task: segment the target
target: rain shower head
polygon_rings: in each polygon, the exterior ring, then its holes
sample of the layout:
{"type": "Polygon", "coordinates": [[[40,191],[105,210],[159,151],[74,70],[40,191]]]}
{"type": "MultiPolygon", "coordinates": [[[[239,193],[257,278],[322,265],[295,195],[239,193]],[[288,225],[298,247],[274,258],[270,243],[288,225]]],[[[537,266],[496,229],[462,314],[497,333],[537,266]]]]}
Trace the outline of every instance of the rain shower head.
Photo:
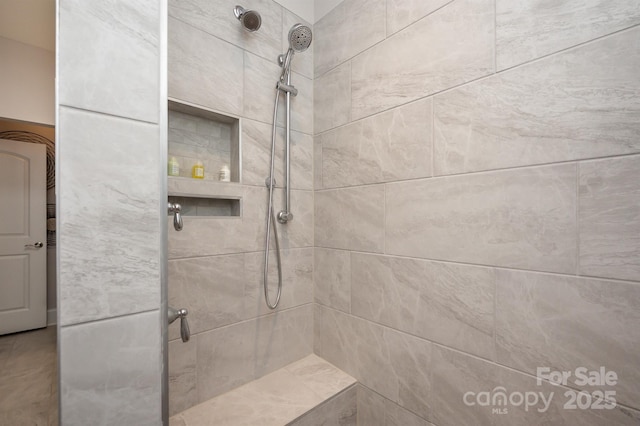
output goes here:
{"type": "Polygon", "coordinates": [[[260,28],[261,24],[261,17],[259,13],[255,11],[251,10],[245,10],[242,6],[236,5],[234,9],[234,14],[241,23],[246,30],[251,32],[256,31],[260,28]]]}
{"type": "Polygon", "coordinates": [[[312,41],[312,32],[310,28],[299,23],[296,24],[290,29],[288,37],[289,43],[290,48],[297,52],[302,52],[306,50],[310,45],[312,41]]]}

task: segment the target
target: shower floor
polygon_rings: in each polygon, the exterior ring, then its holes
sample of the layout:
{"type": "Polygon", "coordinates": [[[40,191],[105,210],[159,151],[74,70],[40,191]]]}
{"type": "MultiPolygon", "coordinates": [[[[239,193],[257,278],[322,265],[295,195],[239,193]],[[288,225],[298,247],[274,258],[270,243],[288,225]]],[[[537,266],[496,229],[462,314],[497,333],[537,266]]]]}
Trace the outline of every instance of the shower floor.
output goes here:
{"type": "Polygon", "coordinates": [[[53,426],[58,425],[57,380],[56,327],[48,327],[43,329],[0,336],[0,425],[22,425],[53,426]]]}

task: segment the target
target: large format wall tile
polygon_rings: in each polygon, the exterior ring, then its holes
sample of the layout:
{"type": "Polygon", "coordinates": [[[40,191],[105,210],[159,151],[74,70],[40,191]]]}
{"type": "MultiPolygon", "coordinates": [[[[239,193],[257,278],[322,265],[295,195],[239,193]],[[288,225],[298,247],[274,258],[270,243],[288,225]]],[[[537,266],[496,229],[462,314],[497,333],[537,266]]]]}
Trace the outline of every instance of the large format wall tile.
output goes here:
{"type": "MultiPolygon", "coordinates": [[[[282,287],[281,298],[276,310],[271,310],[266,306],[263,285],[264,261],[264,252],[246,253],[244,266],[246,278],[245,289],[245,310],[244,315],[249,318],[299,306],[313,302],[313,264],[314,260],[312,248],[304,248],[300,249],[281,249],[282,275],[282,287]]],[[[270,255],[268,279],[268,284],[271,304],[275,301],[278,282],[276,255],[272,248],[270,255]]]]}
{"type": "Polygon", "coordinates": [[[385,0],[345,0],[315,24],[314,29],[315,35],[314,62],[315,76],[318,77],[348,59],[352,57],[385,38],[385,0]]]}
{"type": "Polygon", "coordinates": [[[387,8],[386,12],[387,16],[387,37],[394,33],[419,20],[452,1],[450,0],[387,0],[387,8]]]}
{"type": "Polygon", "coordinates": [[[169,222],[168,255],[169,259],[237,253],[261,250],[264,244],[267,191],[265,187],[257,187],[245,186],[242,191],[242,217],[205,218],[183,216],[184,226],[183,231],[177,232],[173,229],[173,225],[169,222]]]}
{"type": "Polygon", "coordinates": [[[242,114],[243,106],[243,50],[223,41],[205,32],[175,19],[169,18],[168,76],[169,96],[217,110],[238,115],[242,114]]]}
{"type": "Polygon", "coordinates": [[[385,189],[383,185],[372,186],[315,192],[315,244],[320,247],[346,249],[373,252],[382,252],[384,248],[384,209],[385,189]]]}
{"type": "Polygon", "coordinates": [[[308,304],[303,306],[250,320],[200,334],[197,343],[197,385],[199,402],[204,401],[273,371],[310,354],[313,348],[313,304],[308,304]]]}
{"type": "MultiPolygon", "coordinates": [[[[244,57],[244,116],[252,119],[271,124],[273,123],[273,109],[276,93],[276,85],[281,73],[281,69],[275,61],[270,61],[249,53],[244,52],[244,57]]],[[[281,105],[279,118],[284,115],[284,109],[281,105]]],[[[280,99],[284,98],[282,93],[280,99]]]]}
{"type": "MultiPolygon", "coordinates": [[[[314,246],[314,195],[312,191],[307,191],[291,190],[291,204],[290,208],[294,218],[286,224],[278,224],[278,233],[280,240],[280,247],[285,249],[289,248],[310,247],[314,246]]],[[[280,210],[283,210],[285,205],[284,199],[284,190],[274,193],[274,209],[276,216],[280,210]]]]}
{"type": "Polygon", "coordinates": [[[157,201],[160,197],[157,172],[159,158],[157,126],[140,122],[68,108],[59,108],[59,153],[66,161],[59,175],[59,195],[61,200],[59,216],[60,305],[59,322],[64,325],[156,309],[160,302],[160,243],[158,231],[160,224],[157,201]]]}
{"type": "MultiPolygon", "coordinates": [[[[416,257],[557,272],[576,273],[576,165],[569,164],[552,166],[387,184],[386,207],[386,253],[416,257]]],[[[322,236],[322,229],[316,233],[322,236]]]]}
{"type": "MultiPolygon", "coordinates": [[[[313,110],[314,106],[314,89],[313,80],[296,73],[292,73],[291,80],[292,85],[298,89],[298,93],[296,97],[291,96],[291,129],[311,135],[314,133],[314,114],[313,110]]],[[[280,110],[278,120],[280,126],[285,127],[285,110],[283,105],[280,110]]],[[[285,98],[281,95],[281,99],[285,98]]]]}
{"type": "Polygon", "coordinates": [[[286,426],[357,426],[357,391],[358,387],[354,385],[319,405],[304,415],[290,423],[286,426]]]}
{"type": "Polygon", "coordinates": [[[315,302],[336,309],[349,313],[351,310],[350,306],[351,302],[351,266],[350,253],[346,251],[319,248],[315,248],[314,267],[314,296],[315,302]]]}
{"type": "MultiPolygon", "coordinates": [[[[637,349],[637,343],[640,339],[640,285],[626,283],[526,272],[499,270],[496,294],[496,333],[498,362],[535,375],[537,367],[549,367],[553,370],[563,370],[573,372],[568,382],[573,384],[575,368],[584,367],[590,370],[597,370],[602,366],[617,373],[618,383],[613,389],[619,402],[636,407],[640,407],[640,356],[637,349]]],[[[608,387],[597,387],[602,391],[608,387]]],[[[595,390],[587,386],[586,390],[595,390]]]]}
{"type": "Polygon", "coordinates": [[[314,80],[314,129],[317,134],[327,130],[350,122],[351,104],[351,62],[346,62],[314,80]]]}
{"type": "MultiPolygon", "coordinates": [[[[242,180],[245,185],[265,186],[265,180],[270,172],[272,125],[251,120],[245,119],[242,126],[242,151],[243,165],[242,180]]],[[[309,135],[292,130],[291,135],[291,188],[296,189],[313,190],[313,173],[312,169],[313,151],[313,138],[309,135]]],[[[285,153],[284,134],[284,129],[277,128],[275,169],[276,187],[283,187],[285,182],[285,168],[284,157],[285,153]]]]}
{"type": "MultiPolygon", "coordinates": [[[[192,333],[198,333],[249,318],[245,314],[245,293],[246,277],[244,273],[245,267],[244,254],[233,255],[170,260],[168,264],[168,275],[169,305],[178,308],[185,308],[190,312],[188,317],[192,333]]],[[[179,338],[179,320],[169,327],[170,338],[179,338]]]]}
{"type": "MultiPolygon", "coordinates": [[[[247,32],[233,14],[234,5],[239,4],[234,0],[169,0],[169,16],[180,20],[220,39],[228,42],[248,51],[274,61],[281,52],[282,38],[282,15],[283,9],[277,2],[269,0],[246,0],[241,3],[245,9],[258,11],[262,18],[262,24],[259,30],[254,32],[247,32]]],[[[228,59],[224,56],[218,56],[226,59],[222,63],[228,59]]]]}
{"type": "Polygon", "coordinates": [[[323,188],[328,188],[424,177],[431,177],[432,107],[431,99],[427,99],[385,112],[328,132],[319,136],[322,149],[322,166],[323,188]]]}
{"type": "Polygon", "coordinates": [[[640,281],[640,197],[640,155],[632,157],[581,163],[579,167],[579,243],[579,274],[640,281]]]}
{"type": "Polygon", "coordinates": [[[351,255],[352,287],[352,314],[470,353],[489,359],[494,359],[494,306],[495,272],[492,268],[478,267],[355,253],[351,255]]]}
{"type": "Polygon", "coordinates": [[[440,175],[631,153],[640,151],[640,124],[637,119],[640,114],[640,80],[637,75],[640,64],[640,51],[637,41],[640,37],[640,29],[634,29],[545,59],[436,96],[434,101],[435,129],[434,151],[435,174],[440,175]]]}
{"type": "Polygon", "coordinates": [[[428,95],[492,73],[494,66],[494,0],[457,0],[408,28],[394,35],[355,58],[352,63],[352,118],[357,119],[428,95]]]}
{"type": "Polygon", "coordinates": [[[192,335],[188,342],[183,342],[180,340],[176,340],[169,342],[168,350],[169,354],[168,365],[169,397],[169,415],[171,416],[187,409],[197,404],[196,372],[197,358],[196,360],[197,339],[198,335],[192,335]]]}
{"type": "MultiPolygon", "coordinates": [[[[622,0],[571,0],[559,2],[546,2],[522,0],[496,0],[496,26],[497,62],[498,71],[597,38],[640,23],[640,4],[634,1],[622,0]]],[[[605,60],[599,58],[598,62],[605,60]]]]}
{"type": "Polygon", "coordinates": [[[146,313],[60,328],[61,415],[65,425],[85,426],[90,418],[92,424],[104,426],[118,424],[155,426],[161,423],[161,375],[159,359],[161,352],[160,334],[157,327],[160,321],[158,310],[146,313]]]}
{"type": "Polygon", "coordinates": [[[59,74],[58,100],[59,104],[157,123],[159,119],[158,113],[160,76],[159,69],[159,21],[160,17],[159,2],[132,1],[123,3],[113,0],[104,1],[62,0],[59,4],[59,40],[61,48],[58,54],[59,74]]]}

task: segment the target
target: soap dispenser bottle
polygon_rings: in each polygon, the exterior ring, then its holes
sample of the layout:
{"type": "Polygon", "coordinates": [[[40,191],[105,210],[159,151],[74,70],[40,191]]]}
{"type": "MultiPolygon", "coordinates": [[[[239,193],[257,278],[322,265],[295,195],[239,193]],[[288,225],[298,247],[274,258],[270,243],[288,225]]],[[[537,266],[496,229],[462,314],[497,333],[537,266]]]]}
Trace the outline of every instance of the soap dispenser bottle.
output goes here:
{"type": "Polygon", "coordinates": [[[194,165],[192,169],[192,178],[199,179],[204,179],[204,166],[202,162],[203,161],[198,160],[194,165]]]}
{"type": "Polygon", "coordinates": [[[171,176],[179,176],[180,169],[179,164],[177,160],[173,155],[169,160],[168,163],[168,175],[171,176]]]}

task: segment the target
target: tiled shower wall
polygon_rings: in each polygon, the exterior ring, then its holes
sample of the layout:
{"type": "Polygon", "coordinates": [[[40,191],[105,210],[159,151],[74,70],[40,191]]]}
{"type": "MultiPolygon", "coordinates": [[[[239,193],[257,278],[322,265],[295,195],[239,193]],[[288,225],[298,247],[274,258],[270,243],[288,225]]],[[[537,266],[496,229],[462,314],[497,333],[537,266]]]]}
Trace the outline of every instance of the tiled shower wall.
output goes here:
{"type": "Polygon", "coordinates": [[[102,425],[161,425],[162,406],[161,269],[160,206],[163,198],[160,171],[166,169],[161,152],[166,149],[161,129],[166,123],[163,118],[161,96],[166,86],[160,53],[166,50],[166,40],[161,31],[166,5],[163,1],[131,2],[58,0],[56,164],[58,236],[58,315],[60,424],[67,426],[102,425]]]}
{"type": "MultiPolygon", "coordinates": [[[[184,217],[184,229],[178,233],[169,226],[169,305],[188,309],[192,336],[188,343],[180,342],[178,322],[169,327],[170,414],[174,414],[306,356],[313,351],[313,160],[313,55],[311,50],[295,56],[292,80],[300,94],[292,100],[292,205],[294,220],[286,226],[277,224],[283,250],[283,293],[279,308],[274,313],[266,308],[262,287],[262,273],[267,193],[264,180],[268,176],[271,142],[271,121],[276,83],[281,73],[276,59],[288,46],[286,37],[290,27],[301,20],[272,0],[245,1],[243,7],[260,11],[263,19],[261,30],[253,33],[245,32],[232,13],[236,1],[216,0],[170,0],[169,8],[169,96],[241,119],[241,182],[227,184],[224,190],[242,195],[242,217],[184,217]]],[[[284,132],[280,128],[276,166],[276,181],[283,184],[284,132]]],[[[273,299],[277,288],[276,258],[271,255],[269,280],[273,299]]],[[[279,188],[274,196],[276,213],[281,209],[283,194],[279,188]]]]}
{"type": "Polygon", "coordinates": [[[367,426],[406,424],[424,425],[637,424],[640,420],[640,221],[640,7],[637,2],[591,0],[548,2],[525,0],[346,0],[315,25],[315,157],[315,352],[354,376],[368,389],[359,396],[359,422],[367,426]],[[536,367],[573,371],[579,366],[594,370],[602,366],[617,373],[616,410],[565,410],[567,387],[535,384],[536,367]],[[546,413],[508,405],[508,414],[492,414],[491,407],[465,406],[463,393],[490,391],[499,385],[513,391],[555,392],[554,400],[546,413]]]}

